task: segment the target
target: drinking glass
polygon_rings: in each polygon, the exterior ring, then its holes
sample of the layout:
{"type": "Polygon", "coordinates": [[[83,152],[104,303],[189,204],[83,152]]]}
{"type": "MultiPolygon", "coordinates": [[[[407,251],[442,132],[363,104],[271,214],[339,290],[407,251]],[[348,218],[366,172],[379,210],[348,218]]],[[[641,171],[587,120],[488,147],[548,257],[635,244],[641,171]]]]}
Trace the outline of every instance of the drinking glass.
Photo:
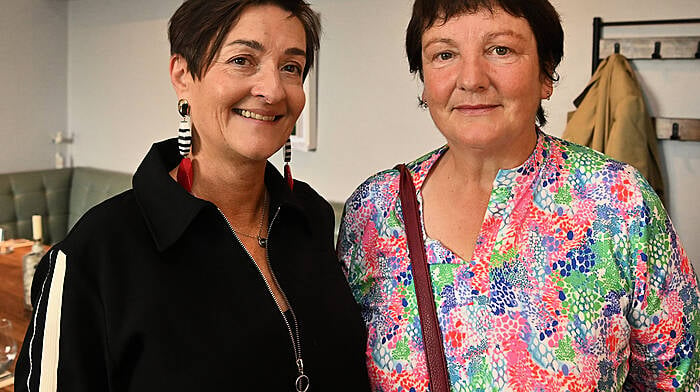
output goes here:
{"type": "Polygon", "coordinates": [[[16,341],[12,336],[12,323],[8,320],[4,318],[0,318],[0,375],[8,371],[16,358],[18,346],[16,341]]]}

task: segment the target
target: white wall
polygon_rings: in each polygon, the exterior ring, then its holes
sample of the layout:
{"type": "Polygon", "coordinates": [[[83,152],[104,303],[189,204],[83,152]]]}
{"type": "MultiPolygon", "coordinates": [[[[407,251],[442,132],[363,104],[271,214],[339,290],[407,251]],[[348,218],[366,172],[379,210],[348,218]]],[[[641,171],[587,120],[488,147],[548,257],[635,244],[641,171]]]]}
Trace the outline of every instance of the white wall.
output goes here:
{"type": "MultiPolygon", "coordinates": [[[[571,102],[580,92],[590,78],[592,31],[592,21],[595,16],[602,17],[604,21],[615,21],[693,18],[700,18],[700,2],[696,0],[677,0],[662,2],[650,0],[627,0],[623,1],[591,0],[584,2],[568,0],[552,0],[562,17],[565,34],[565,58],[559,70],[561,81],[557,87],[549,107],[552,123],[547,132],[559,135],[565,126],[566,112],[573,109],[571,102]]],[[[667,141],[660,142],[660,149],[663,156],[663,173],[666,181],[667,207],[685,248],[697,271],[700,271],[700,211],[694,199],[700,192],[700,142],[667,141]]],[[[636,60],[632,63],[646,96],[651,116],[700,118],[700,100],[697,93],[700,89],[700,61],[677,60],[653,61],[636,60]]],[[[700,24],[682,26],[656,27],[620,27],[606,28],[604,37],[641,36],[659,36],[679,34],[700,35],[700,24]]]]}
{"type": "Polygon", "coordinates": [[[176,135],[179,119],[176,108],[176,98],[170,83],[168,71],[169,46],[167,36],[167,20],[182,1],[174,0],[142,1],[138,0],[70,0],[68,7],[68,127],[75,136],[73,148],[75,164],[129,172],[134,171],[152,143],[176,135]]]}
{"type": "MultiPolygon", "coordinates": [[[[311,183],[330,200],[343,201],[360,182],[373,173],[418,156],[443,143],[426,113],[416,107],[421,87],[409,73],[403,48],[405,27],[410,15],[412,0],[313,0],[313,5],[321,13],[324,29],[319,59],[318,152],[294,152],[293,175],[311,183]]],[[[68,129],[76,134],[74,150],[76,164],[133,172],[151,142],[175,135],[177,126],[176,98],[169,83],[167,70],[168,48],[166,31],[168,19],[181,0],[70,0],[68,4],[68,129]]],[[[696,0],[668,0],[662,3],[654,0],[552,0],[562,16],[566,36],[564,61],[559,69],[561,80],[546,107],[551,121],[544,131],[560,136],[565,126],[566,112],[573,110],[572,100],[578,95],[590,77],[592,22],[594,15],[609,20],[631,20],[700,17],[700,3],[696,0]]],[[[700,263],[700,210],[691,202],[700,191],[700,142],[662,142],[668,186],[670,212],[691,258],[700,263]]],[[[700,61],[635,63],[647,92],[651,111],[656,115],[700,118],[698,86],[688,84],[700,78],[700,61]]],[[[272,160],[279,165],[281,161],[279,153],[272,160]]]]}
{"type": "MultiPolygon", "coordinates": [[[[320,84],[318,96],[319,126],[318,151],[310,153],[294,152],[294,175],[314,183],[322,194],[333,200],[344,200],[355,186],[376,170],[413,157],[443,143],[426,114],[417,108],[418,85],[406,71],[402,42],[403,31],[410,14],[410,0],[400,1],[398,7],[377,7],[370,1],[314,1],[314,6],[322,15],[324,31],[318,69],[320,84]],[[394,136],[396,130],[406,130],[406,141],[397,141],[394,136]],[[367,12],[367,5],[372,5],[372,12],[367,12]]],[[[74,157],[75,164],[126,171],[134,171],[151,142],[176,135],[177,126],[176,99],[167,75],[168,48],[166,31],[168,19],[180,2],[176,0],[163,0],[144,3],[139,1],[73,0],[69,2],[68,112],[69,129],[75,134],[74,157]]]]}
{"type": "MultiPolygon", "coordinates": [[[[412,0],[396,0],[377,2],[370,0],[354,1],[316,0],[312,3],[322,17],[323,33],[319,57],[318,124],[318,149],[314,152],[293,152],[293,176],[310,181],[318,191],[331,200],[344,201],[358,184],[377,171],[393,167],[396,163],[411,160],[443,144],[444,140],[434,126],[427,111],[418,108],[418,98],[422,90],[416,78],[409,74],[404,47],[404,32],[411,14],[412,0]]],[[[278,155],[274,161],[280,165],[282,158],[278,155]]]]}
{"type": "Polygon", "coordinates": [[[0,172],[41,169],[53,167],[56,148],[51,142],[51,136],[56,132],[66,130],[66,111],[67,3],[63,1],[47,0],[0,0],[0,172]]]}

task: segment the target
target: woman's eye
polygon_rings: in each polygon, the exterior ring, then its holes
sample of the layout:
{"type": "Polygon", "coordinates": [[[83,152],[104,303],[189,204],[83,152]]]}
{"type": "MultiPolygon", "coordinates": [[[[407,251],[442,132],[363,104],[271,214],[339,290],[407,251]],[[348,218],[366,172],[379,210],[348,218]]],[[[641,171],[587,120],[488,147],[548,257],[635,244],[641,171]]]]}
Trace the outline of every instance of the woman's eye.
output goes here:
{"type": "Polygon", "coordinates": [[[499,56],[504,56],[508,54],[509,54],[510,51],[509,48],[501,46],[498,46],[493,48],[493,53],[494,53],[499,56]]]}
{"type": "Polygon", "coordinates": [[[449,60],[453,57],[453,54],[449,52],[442,52],[437,55],[437,56],[440,60],[444,61],[449,60]]]}
{"type": "Polygon", "coordinates": [[[231,58],[228,62],[232,64],[241,65],[246,65],[250,62],[244,57],[233,57],[235,58],[231,58]]]}
{"type": "Polygon", "coordinates": [[[301,75],[302,73],[302,68],[297,65],[293,64],[289,64],[287,65],[286,65],[281,69],[285,72],[293,73],[294,74],[301,75]]]}

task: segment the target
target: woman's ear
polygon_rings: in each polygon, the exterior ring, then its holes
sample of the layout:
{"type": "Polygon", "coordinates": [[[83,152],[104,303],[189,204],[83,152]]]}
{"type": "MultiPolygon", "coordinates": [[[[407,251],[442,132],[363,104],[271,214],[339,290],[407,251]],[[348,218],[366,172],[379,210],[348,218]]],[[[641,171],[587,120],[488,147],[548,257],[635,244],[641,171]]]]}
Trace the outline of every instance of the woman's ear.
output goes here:
{"type": "Polygon", "coordinates": [[[549,99],[553,92],[553,86],[554,82],[558,80],[558,75],[554,72],[549,71],[550,66],[545,66],[545,70],[540,74],[541,86],[541,99],[549,99]]]}
{"type": "Polygon", "coordinates": [[[550,78],[546,77],[545,76],[543,82],[542,80],[541,89],[541,99],[549,99],[551,96],[553,92],[553,82],[550,78]]]}
{"type": "Polygon", "coordinates": [[[179,54],[173,54],[170,58],[169,66],[171,82],[178,97],[185,97],[189,95],[188,92],[191,87],[193,80],[188,68],[186,60],[179,54]]]}

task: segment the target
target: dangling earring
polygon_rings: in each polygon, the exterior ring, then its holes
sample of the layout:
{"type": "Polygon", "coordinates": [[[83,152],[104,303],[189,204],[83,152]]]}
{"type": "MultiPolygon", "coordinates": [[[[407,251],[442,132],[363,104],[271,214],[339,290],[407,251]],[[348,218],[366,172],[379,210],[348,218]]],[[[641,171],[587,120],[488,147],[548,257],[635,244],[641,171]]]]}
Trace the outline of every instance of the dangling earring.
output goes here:
{"type": "Polygon", "coordinates": [[[419,108],[424,109],[424,110],[428,108],[428,104],[426,100],[423,99],[423,97],[418,97],[419,108]]]}
{"type": "Polygon", "coordinates": [[[290,165],[289,164],[291,160],[291,140],[288,138],[284,145],[284,163],[285,161],[284,170],[284,177],[288,184],[290,190],[293,190],[294,181],[292,177],[290,165]]]}
{"type": "Polygon", "coordinates": [[[178,102],[178,111],[182,118],[180,122],[178,137],[178,146],[180,154],[183,157],[179,165],[177,173],[177,178],[178,182],[187,192],[191,192],[193,176],[191,159],[187,156],[190,153],[192,140],[190,113],[190,105],[186,99],[180,99],[178,102]]]}

